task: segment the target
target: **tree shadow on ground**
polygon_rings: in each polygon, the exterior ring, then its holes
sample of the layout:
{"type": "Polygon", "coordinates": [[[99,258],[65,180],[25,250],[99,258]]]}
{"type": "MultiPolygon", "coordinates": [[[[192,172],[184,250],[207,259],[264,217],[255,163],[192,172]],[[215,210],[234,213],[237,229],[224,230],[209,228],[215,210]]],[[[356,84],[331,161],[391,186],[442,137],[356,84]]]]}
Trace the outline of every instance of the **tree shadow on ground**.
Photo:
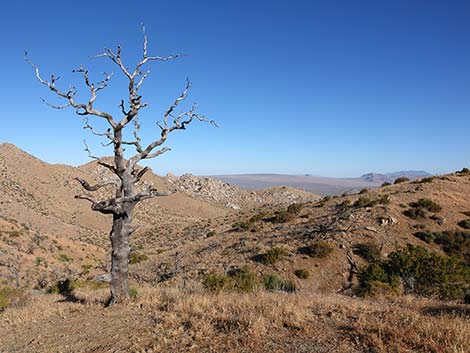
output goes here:
{"type": "Polygon", "coordinates": [[[462,316],[470,318],[470,306],[462,304],[463,305],[444,305],[432,306],[424,308],[423,311],[424,314],[434,316],[445,315],[462,316]]]}
{"type": "Polygon", "coordinates": [[[81,298],[79,298],[74,294],[73,289],[72,283],[73,282],[68,279],[64,279],[66,280],[60,281],[57,284],[58,289],[58,293],[64,297],[65,298],[60,301],[63,302],[67,302],[85,304],[85,299],[81,298]]]}

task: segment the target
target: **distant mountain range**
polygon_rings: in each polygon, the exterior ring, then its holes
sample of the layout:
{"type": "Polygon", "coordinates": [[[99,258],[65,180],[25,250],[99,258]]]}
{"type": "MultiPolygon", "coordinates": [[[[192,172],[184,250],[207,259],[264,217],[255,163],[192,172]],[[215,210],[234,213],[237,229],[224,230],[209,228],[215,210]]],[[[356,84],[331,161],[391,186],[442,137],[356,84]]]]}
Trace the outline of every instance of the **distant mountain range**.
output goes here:
{"type": "Polygon", "coordinates": [[[406,177],[412,180],[432,175],[424,171],[412,171],[401,171],[384,174],[374,173],[370,173],[354,178],[341,178],[325,177],[309,175],[264,174],[248,174],[226,175],[220,175],[210,176],[224,182],[243,189],[253,190],[282,185],[289,186],[305,190],[320,195],[332,195],[341,194],[345,192],[354,192],[364,188],[375,188],[386,182],[392,182],[399,177],[406,177]]]}

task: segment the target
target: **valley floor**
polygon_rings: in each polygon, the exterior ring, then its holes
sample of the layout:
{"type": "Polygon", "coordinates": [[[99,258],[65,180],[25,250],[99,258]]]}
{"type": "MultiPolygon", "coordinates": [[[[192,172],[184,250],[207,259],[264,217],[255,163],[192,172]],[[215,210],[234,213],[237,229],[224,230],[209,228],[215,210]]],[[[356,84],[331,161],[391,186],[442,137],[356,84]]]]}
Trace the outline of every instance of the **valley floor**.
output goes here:
{"type": "Polygon", "coordinates": [[[33,291],[24,306],[8,308],[0,317],[0,352],[239,352],[398,352],[412,352],[461,353],[468,352],[470,345],[470,310],[468,306],[438,302],[410,297],[396,299],[366,300],[337,295],[322,296],[301,291],[295,294],[262,292],[250,294],[228,293],[215,294],[171,288],[139,288],[139,295],[130,305],[106,308],[102,305],[107,296],[107,289],[89,290],[78,289],[75,297],[66,299],[58,294],[45,294],[33,291]]]}

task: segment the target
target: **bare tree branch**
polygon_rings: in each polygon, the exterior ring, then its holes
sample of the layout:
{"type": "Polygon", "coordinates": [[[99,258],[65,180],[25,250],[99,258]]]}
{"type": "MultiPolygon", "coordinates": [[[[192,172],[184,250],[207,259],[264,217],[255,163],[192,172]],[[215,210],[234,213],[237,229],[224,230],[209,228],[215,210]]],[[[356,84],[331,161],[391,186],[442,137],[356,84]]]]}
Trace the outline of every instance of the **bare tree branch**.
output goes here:
{"type": "Polygon", "coordinates": [[[117,170],[115,166],[111,165],[106,162],[101,158],[93,155],[91,152],[91,151],[85,141],[83,141],[84,145],[84,149],[87,153],[90,159],[92,159],[96,160],[98,164],[110,170],[114,173],[117,174],[117,170]]]}
{"type": "Polygon", "coordinates": [[[96,191],[102,188],[107,186],[112,185],[116,187],[120,187],[120,183],[117,181],[113,180],[109,180],[95,184],[96,185],[91,185],[86,181],[82,178],[76,177],[75,180],[77,180],[82,186],[85,190],[90,191],[96,191]]]}
{"type": "MultiPolygon", "coordinates": [[[[92,94],[88,104],[76,103],[74,98],[76,94],[76,90],[73,86],[69,91],[65,92],[60,90],[56,87],[56,83],[60,77],[57,77],[52,73],[50,81],[44,80],[41,76],[38,68],[29,58],[25,50],[24,60],[32,66],[35,71],[36,77],[38,81],[49,88],[53,92],[60,97],[68,100],[68,106],[75,108],[78,115],[94,115],[106,119],[113,128],[116,124],[111,115],[93,108],[93,103],[96,98],[96,88],[88,81],[87,74],[85,80],[90,89],[92,94]]],[[[111,76],[109,74],[106,79],[102,81],[105,88],[108,81],[111,76]]],[[[85,75],[84,69],[80,67],[79,72],[84,72],[85,75]]]]}
{"type": "Polygon", "coordinates": [[[122,213],[121,209],[114,198],[106,200],[100,201],[95,200],[91,196],[87,195],[76,195],[75,198],[77,199],[81,199],[89,201],[92,205],[91,206],[92,210],[97,211],[104,214],[109,214],[118,215],[122,213]]]}

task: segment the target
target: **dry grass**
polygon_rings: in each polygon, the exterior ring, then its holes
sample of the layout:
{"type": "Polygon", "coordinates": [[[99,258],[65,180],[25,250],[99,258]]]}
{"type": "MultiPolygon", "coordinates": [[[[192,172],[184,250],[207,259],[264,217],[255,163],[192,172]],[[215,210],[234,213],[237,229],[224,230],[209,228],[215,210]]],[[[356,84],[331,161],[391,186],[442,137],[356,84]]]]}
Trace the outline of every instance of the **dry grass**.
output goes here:
{"type": "Polygon", "coordinates": [[[84,351],[211,352],[409,352],[464,353],[470,345],[470,313],[468,307],[408,297],[392,301],[383,299],[374,301],[356,299],[337,295],[322,296],[305,293],[293,294],[260,292],[255,294],[228,293],[212,294],[195,290],[139,288],[139,298],[128,306],[107,308],[102,307],[107,295],[107,290],[78,289],[75,296],[83,300],[84,304],[67,302],[57,295],[34,295],[30,304],[26,307],[7,309],[0,319],[0,334],[3,338],[3,348],[7,351],[37,352],[54,351],[72,352],[84,351]]]}

